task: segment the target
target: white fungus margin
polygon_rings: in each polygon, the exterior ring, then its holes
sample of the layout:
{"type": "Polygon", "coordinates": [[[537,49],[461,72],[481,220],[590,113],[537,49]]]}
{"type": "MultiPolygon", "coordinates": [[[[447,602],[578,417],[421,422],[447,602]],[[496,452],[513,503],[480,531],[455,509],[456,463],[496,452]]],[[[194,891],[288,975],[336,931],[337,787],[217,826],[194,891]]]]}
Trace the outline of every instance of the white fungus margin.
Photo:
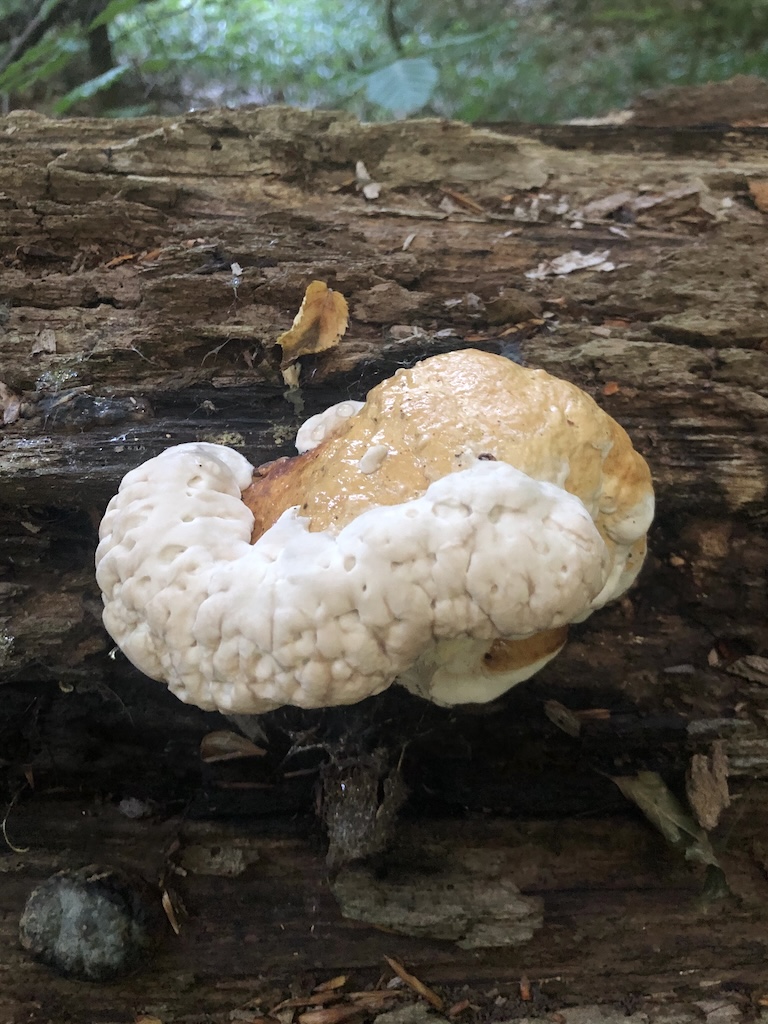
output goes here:
{"type": "Polygon", "coordinates": [[[103,518],[96,557],[97,579],[104,595],[104,624],[127,657],[146,674],[163,681],[183,701],[232,713],[262,713],[287,703],[307,708],[353,703],[384,689],[443,641],[522,638],[587,616],[608,581],[612,559],[583,502],[556,485],[535,480],[504,462],[480,461],[433,483],[421,497],[400,504],[369,509],[339,531],[310,532],[295,508],[287,510],[254,544],[250,543],[253,516],[240,497],[252,479],[252,467],[242,455],[218,444],[194,443],[171,448],[127,474],[103,518]]]}

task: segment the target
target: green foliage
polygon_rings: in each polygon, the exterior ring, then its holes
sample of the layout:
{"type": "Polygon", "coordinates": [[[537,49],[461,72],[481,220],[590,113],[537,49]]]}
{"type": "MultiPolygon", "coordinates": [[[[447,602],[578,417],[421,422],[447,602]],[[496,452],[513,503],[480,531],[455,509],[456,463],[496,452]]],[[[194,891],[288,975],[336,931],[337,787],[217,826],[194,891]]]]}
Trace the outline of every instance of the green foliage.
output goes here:
{"type": "Polygon", "coordinates": [[[742,71],[768,75],[768,0],[639,0],[632,6],[613,0],[418,0],[90,0],[88,4],[47,0],[25,14],[25,0],[5,0],[15,23],[40,19],[45,29],[14,55],[12,34],[2,37],[4,11],[0,0],[0,93],[8,106],[32,105],[53,113],[78,112],[122,114],[147,111],[174,112],[201,105],[278,102],[310,106],[344,107],[369,120],[423,114],[478,120],[548,121],[595,115],[626,104],[642,89],[724,78],[742,71]],[[93,66],[94,33],[108,34],[109,61],[93,66]],[[88,9],[81,20],[72,12],[88,9]]]}
{"type": "Polygon", "coordinates": [[[126,65],[114,67],[72,89],[53,104],[53,111],[58,114],[65,113],[78,103],[91,98],[121,78],[129,70],[126,65]]]}
{"type": "Polygon", "coordinates": [[[433,61],[426,57],[399,59],[367,76],[365,87],[365,95],[368,102],[381,107],[397,116],[406,116],[422,109],[428,104],[439,81],[440,73],[433,61]]]}

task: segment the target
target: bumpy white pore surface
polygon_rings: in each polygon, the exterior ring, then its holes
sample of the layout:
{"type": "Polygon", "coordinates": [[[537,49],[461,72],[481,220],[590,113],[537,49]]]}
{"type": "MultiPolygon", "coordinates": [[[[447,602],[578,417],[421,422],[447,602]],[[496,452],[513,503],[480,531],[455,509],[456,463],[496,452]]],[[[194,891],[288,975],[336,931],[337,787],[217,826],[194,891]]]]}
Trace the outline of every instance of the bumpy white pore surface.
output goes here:
{"type": "Polygon", "coordinates": [[[336,404],[317,414],[307,419],[298,430],[295,443],[300,455],[316,447],[333,434],[347,420],[354,415],[366,404],[355,400],[348,400],[336,404]]]}
{"type": "Polygon", "coordinates": [[[96,558],[97,579],[104,595],[104,625],[130,660],[147,675],[164,680],[179,698],[207,709],[256,714],[287,704],[315,707],[352,703],[384,689],[439,641],[460,638],[479,640],[527,636],[585,616],[606,582],[610,565],[605,545],[582,502],[553,484],[537,482],[504,462],[482,461],[433,483],[420,499],[367,511],[338,532],[312,532],[293,508],[251,546],[252,515],[239,497],[251,481],[252,467],[239,453],[219,445],[198,443],[171,448],[127,475],[103,518],[96,558]]]}

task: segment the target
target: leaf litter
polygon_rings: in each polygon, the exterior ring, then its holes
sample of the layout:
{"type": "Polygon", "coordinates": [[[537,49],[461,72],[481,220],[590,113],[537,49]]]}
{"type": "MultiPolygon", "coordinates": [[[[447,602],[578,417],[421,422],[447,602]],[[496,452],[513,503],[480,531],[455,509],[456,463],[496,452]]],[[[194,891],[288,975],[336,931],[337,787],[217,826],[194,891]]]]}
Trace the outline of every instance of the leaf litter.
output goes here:
{"type": "Polygon", "coordinates": [[[341,292],[331,290],[324,281],[313,280],[307,288],[300,308],[289,330],[279,335],[276,342],[282,349],[281,368],[285,369],[303,355],[318,354],[336,346],[347,329],[349,316],[347,302],[341,292]]]}
{"type": "Polygon", "coordinates": [[[708,875],[703,896],[710,899],[720,898],[729,892],[724,873],[706,832],[683,807],[657,772],[642,771],[633,776],[609,776],[626,798],[633,802],[664,837],[671,847],[682,853],[686,860],[706,866],[708,875]]]}

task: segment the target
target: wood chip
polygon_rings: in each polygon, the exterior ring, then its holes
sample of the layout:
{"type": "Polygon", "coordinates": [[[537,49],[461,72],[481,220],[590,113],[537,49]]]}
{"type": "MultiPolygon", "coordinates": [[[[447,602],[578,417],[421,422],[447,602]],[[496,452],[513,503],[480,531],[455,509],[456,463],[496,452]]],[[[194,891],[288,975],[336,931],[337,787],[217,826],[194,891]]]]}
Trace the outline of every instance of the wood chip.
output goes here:
{"type": "Polygon", "coordinates": [[[394,999],[400,998],[402,992],[395,990],[381,989],[383,990],[377,990],[357,992],[352,992],[348,994],[347,998],[359,1005],[371,1009],[377,1009],[382,1007],[394,999]]]}
{"type": "Polygon", "coordinates": [[[604,386],[602,390],[602,394],[607,397],[614,395],[620,392],[620,388],[619,384],[615,381],[608,381],[604,386]]]}
{"type": "Polygon", "coordinates": [[[348,1004],[344,1003],[308,1011],[298,1016],[298,1024],[337,1024],[362,1015],[365,1011],[364,1007],[354,1004],[348,1004]]]}
{"type": "Polygon", "coordinates": [[[313,990],[313,992],[322,992],[333,991],[344,987],[349,978],[349,975],[338,975],[318,985],[313,990]]]}
{"type": "Polygon", "coordinates": [[[604,708],[589,708],[572,711],[572,714],[582,721],[588,721],[592,720],[599,721],[609,720],[611,717],[611,713],[610,709],[604,708]]]}
{"type": "Polygon", "coordinates": [[[444,1003],[443,999],[416,977],[410,973],[396,960],[385,955],[384,959],[396,975],[415,992],[423,998],[439,1011],[443,1011],[444,1003]]]}
{"type": "Polygon", "coordinates": [[[315,1006],[323,1006],[341,1000],[343,995],[333,990],[326,991],[316,991],[306,996],[299,996],[290,998],[283,1001],[271,1009],[270,1013],[275,1014],[286,1009],[290,1009],[315,1006]]]}
{"type": "Polygon", "coordinates": [[[455,1018],[467,1010],[472,1008],[472,1005],[468,999],[464,999],[452,1005],[447,1011],[446,1015],[450,1018],[455,1018]]]}

